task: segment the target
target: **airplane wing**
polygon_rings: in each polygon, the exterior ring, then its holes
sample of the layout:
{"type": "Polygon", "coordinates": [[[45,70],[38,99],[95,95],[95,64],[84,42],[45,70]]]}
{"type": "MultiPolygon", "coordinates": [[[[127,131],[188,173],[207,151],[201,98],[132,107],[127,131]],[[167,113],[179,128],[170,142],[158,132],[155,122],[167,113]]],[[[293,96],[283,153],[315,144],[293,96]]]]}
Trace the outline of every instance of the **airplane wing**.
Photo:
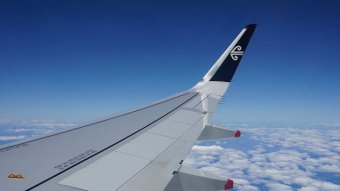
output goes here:
{"type": "Polygon", "coordinates": [[[114,190],[125,191],[144,190],[151,191],[168,190],[222,190],[232,188],[232,180],[226,181],[194,169],[189,169],[181,164],[190,151],[195,141],[217,139],[240,136],[240,132],[228,130],[210,124],[210,117],[227,89],[255,29],[256,25],[252,24],[245,27],[199,83],[192,88],[176,95],[140,108],[105,119],[64,131],[6,146],[0,149],[0,191],[109,191],[114,190]]]}

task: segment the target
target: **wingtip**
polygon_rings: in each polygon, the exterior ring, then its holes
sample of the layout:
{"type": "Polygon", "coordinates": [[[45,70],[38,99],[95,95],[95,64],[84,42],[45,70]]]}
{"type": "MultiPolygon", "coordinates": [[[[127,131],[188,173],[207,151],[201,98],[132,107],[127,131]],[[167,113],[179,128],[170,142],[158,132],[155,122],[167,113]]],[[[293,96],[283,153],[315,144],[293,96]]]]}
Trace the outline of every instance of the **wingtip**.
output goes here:
{"type": "Polygon", "coordinates": [[[245,28],[247,29],[251,28],[255,29],[257,25],[258,24],[248,24],[245,28]]]}

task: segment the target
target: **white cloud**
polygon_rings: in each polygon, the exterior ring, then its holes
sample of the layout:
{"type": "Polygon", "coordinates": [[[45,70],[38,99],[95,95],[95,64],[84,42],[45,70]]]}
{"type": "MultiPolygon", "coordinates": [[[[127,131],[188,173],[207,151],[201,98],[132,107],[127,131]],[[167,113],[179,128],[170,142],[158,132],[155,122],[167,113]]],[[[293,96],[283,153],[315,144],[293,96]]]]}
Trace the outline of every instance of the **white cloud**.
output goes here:
{"type": "Polygon", "coordinates": [[[32,137],[37,136],[44,135],[58,131],[60,131],[70,127],[76,126],[78,124],[70,122],[66,123],[57,122],[52,120],[37,120],[23,121],[19,121],[4,119],[0,119],[0,125],[4,133],[0,137],[0,141],[5,142],[9,142],[21,139],[28,137],[32,137]]]}
{"type": "Polygon", "coordinates": [[[6,132],[21,133],[31,133],[46,134],[50,133],[54,131],[53,129],[45,128],[9,128],[11,129],[7,129],[6,132]]]}
{"type": "Polygon", "coordinates": [[[219,151],[223,150],[223,147],[214,145],[208,146],[204,146],[194,145],[192,148],[192,150],[207,152],[212,152],[219,151]]]}
{"type": "Polygon", "coordinates": [[[189,164],[206,171],[217,174],[224,177],[234,179],[236,190],[261,190],[265,189],[272,190],[326,190],[333,191],[340,190],[339,180],[336,178],[324,180],[317,173],[329,173],[339,178],[340,168],[340,154],[338,148],[340,144],[340,130],[336,129],[327,130],[319,129],[277,128],[263,128],[243,128],[244,135],[243,138],[249,145],[249,149],[236,149],[231,146],[224,148],[220,145],[200,146],[195,145],[185,163],[189,164]]]}
{"type": "Polygon", "coordinates": [[[19,136],[0,136],[0,141],[8,141],[19,140],[27,137],[24,136],[22,135],[19,136]]]}
{"type": "Polygon", "coordinates": [[[273,182],[271,183],[267,183],[266,185],[269,191],[270,190],[274,190],[287,191],[292,191],[292,188],[290,186],[283,184],[273,182]]]}
{"type": "Polygon", "coordinates": [[[259,189],[257,187],[249,185],[235,185],[236,189],[244,191],[259,191],[259,189]]]}
{"type": "Polygon", "coordinates": [[[74,126],[78,125],[78,123],[70,122],[62,123],[64,122],[58,122],[54,120],[34,120],[22,121],[18,121],[6,119],[0,119],[0,125],[2,125],[14,127],[21,127],[19,126],[28,127],[33,127],[38,128],[36,127],[43,128],[65,128],[74,126]]]}
{"type": "Polygon", "coordinates": [[[299,191],[320,191],[316,188],[311,186],[305,186],[307,187],[303,187],[298,190],[299,191]]]}

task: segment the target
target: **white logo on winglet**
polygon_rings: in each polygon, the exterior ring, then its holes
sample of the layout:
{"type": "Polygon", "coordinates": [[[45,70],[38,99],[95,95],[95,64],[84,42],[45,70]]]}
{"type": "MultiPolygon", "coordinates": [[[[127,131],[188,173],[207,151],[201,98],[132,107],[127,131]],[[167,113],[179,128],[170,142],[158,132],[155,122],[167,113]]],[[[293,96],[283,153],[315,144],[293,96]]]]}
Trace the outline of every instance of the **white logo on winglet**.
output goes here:
{"type": "Polygon", "coordinates": [[[239,46],[234,47],[230,54],[232,59],[235,61],[237,61],[239,57],[240,55],[241,57],[244,53],[244,51],[242,51],[242,47],[238,45],[239,46]]]}

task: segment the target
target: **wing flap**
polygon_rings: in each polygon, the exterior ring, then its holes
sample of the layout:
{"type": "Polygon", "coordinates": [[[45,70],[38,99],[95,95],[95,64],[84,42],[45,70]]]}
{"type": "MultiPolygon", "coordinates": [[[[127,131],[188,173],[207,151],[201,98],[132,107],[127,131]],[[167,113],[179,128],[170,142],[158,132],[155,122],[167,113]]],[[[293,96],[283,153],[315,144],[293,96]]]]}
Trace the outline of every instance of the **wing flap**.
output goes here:
{"type": "Polygon", "coordinates": [[[201,112],[197,112],[197,111],[181,109],[182,110],[180,110],[170,117],[169,116],[169,120],[171,120],[184,123],[189,125],[193,125],[196,121],[202,117],[202,116],[201,112]]]}
{"type": "Polygon", "coordinates": [[[219,180],[208,178],[198,176],[180,172],[177,172],[173,177],[167,186],[165,190],[166,191],[205,191],[210,190],[208,191],[219,190],[223,190],[225,186],[226,182],[226,181],[219,180]]]}
{"type": "Polygon", "coordinates": [[[77,188],[89,191],[98,191],[117,190],[123,183],[127,181],[141,170],[151,161],[151,160],[143,158],[122,153],[113,152],[99,159],[93,163],[62,180],[58,183],[63,185],[77,188]]]}
{"type": "Polygon", "coordinates": [[[160,135],[149,133],[147,132],[134,139],[130,142],[117,149],[116,152],[119,152],[128,154],[152,160],[169,147],[175,140],[175,139],[160,135]]]}
{"type": "Polygon", "coordinates": [[[229,179],[227,181],[222,178],[212,174],[196,169],[194,169],[188,166],[183,165],[179,171],[175,173],[173,177],[167,186],[164,190],[167,191],[208,191],[233,189],[233,181],[229,179]]]}
{"type": "Polygon", "coordinates": [[[202,130],[203,123],[203,119],[200,119],[172,144],[171,146],[152,161],[141,171],[135,176],[123,185],[118,191],[140,191],[138,190],[156,191],[163,190],[169,182],[173,176],[172,172],[178,170],[181,166],[181,161],[183,161],[192,148],[192,144],[198,137],[202,130]]]}
{"type": "Polygon", "coordinates": [[[191,126],[185,123],[169,120],[165,120],[150,130],[150,134],[151,133],[162,135],[176,139],[183,135],[191,126]]]}
{"type": "Polygon", "coordinates": [[[198,141],[203,141],[214,140],[225,139],[233,137],[239,137],[240,135],[240,131],[229,130],[218,126],[211,125],[207,125],[203,130],[198,139],[198,141]]]}

